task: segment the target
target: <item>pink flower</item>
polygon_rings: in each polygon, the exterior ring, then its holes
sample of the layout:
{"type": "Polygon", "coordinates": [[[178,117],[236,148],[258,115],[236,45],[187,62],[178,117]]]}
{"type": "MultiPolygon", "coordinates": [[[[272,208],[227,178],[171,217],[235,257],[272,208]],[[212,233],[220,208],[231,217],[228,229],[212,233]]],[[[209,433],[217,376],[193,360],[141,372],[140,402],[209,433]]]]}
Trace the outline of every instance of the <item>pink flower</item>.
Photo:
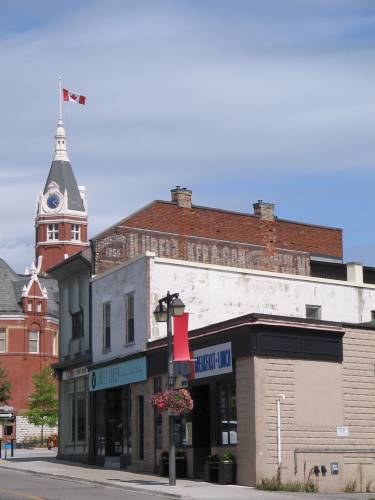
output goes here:
{"type": "Polygon", "coordinates": [[[193,401],[191,397],[189,392],[185,389],[176,389],[157,393],[150,397],[150,401],[152,405],[157,411],[161,411],[170,410],[178,415],[182,415],[189,412],[193,409],[193,401]]]}

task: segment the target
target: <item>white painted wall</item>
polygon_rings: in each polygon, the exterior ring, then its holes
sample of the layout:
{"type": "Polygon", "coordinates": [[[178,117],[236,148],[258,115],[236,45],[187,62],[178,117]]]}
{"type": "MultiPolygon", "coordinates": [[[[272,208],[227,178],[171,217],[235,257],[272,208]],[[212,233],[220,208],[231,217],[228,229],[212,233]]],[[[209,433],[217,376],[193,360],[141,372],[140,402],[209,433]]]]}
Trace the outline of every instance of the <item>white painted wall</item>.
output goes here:
{"type": "MultiPolygon", "coordinates": [[[[179,293],[186,306],[186,311],[190,313],[189,322],[189,329],[194,329],[242,315],[253,313],[259,313],[290,316],[306,318],[306,305],[321,305],[321,320],[359,323],[371,320],[371,310],[375,310],[375,285],[356,285],[346,282],[275,273],[240,269],[159,258],[155,258],[151,263],[151,312],[156,306],[158,298],[165,295],[167,291],[179,293]]],[[[158,325],[151,320],[151,338],[166,334],[165,325],[158,325]]]]}
{"type": "Polygon", "coordinates": [[[242,315],[253,313],[271,314],[306,318],[306,305],[321,305],[321,320],[357,323],[371,321],[371,310],[375,310],[375,286],[300,276],[249,270],[161,258],[157,258],[150,253],[131,262],[115,268],[100,276],[93,279],[92,289],[93,309],[93,361],[98,362],[143,351],[147,339],[166,335],[166,325],[156,323],[153,317],[153,312],[160,298],[165,296],[167,291],[179,293],[186,306],[186,311],[190,313],[189,329],[195,329],[242,315]],[[125,295],[131,291],[135,292],[135,344],[125,346],[125,295]],[[103,303],[111,301],[111,352],[103,352],[103,303]]]}
{"type": "Polygon", "coordinates": [[[151,259],[145,255],[129,263],[115,268],[94,279],[92,283],[92,348],[93,362],[99,362],[145,350],[145,343],[148,336],[148,327],[150,320],[147,287],[147,262],[151,259]],[[133,344],[126,345],[126,311],[125,302],[126,294],[134,292],[134,322],[135,338],[133,344]],[[103,305],[106,301],[111,303],[111,349],[107,352],[103,352],[103,305]]]}

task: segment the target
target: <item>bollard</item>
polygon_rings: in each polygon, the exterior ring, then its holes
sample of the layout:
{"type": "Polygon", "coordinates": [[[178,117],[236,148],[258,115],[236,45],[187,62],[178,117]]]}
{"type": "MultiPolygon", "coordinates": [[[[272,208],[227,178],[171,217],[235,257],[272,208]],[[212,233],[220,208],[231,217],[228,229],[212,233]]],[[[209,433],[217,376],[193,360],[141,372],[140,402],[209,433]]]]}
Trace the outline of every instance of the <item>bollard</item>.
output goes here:
{"type": "Polygon", "coordinates": [[[12,439],[11,440],[11,457],[14,457],[14,440],[15,442],[14,438],[12,439]]]}

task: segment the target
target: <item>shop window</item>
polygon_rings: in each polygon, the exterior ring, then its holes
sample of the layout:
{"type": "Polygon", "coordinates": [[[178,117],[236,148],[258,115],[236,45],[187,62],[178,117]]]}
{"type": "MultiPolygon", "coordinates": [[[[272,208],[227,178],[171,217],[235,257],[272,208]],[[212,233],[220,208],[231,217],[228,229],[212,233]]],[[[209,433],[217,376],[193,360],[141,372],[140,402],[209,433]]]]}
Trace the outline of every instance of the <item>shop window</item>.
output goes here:
{"type": "Polygon", "coordinates": [[[30,331],[29,334],[29,353],[38,353],[39,351],[39,332],[37,331],[30,331]]]}
{"type": "Polygon", "coordinates": [[[2,353],[6,352],[6,330],[5,328],[1,328],[0,331],[0,352],[2,353]]]}
{"type": "Polygon", "coordinates": [[[108,302],[103,304],[103,343],[104,351],[106,351],[110,350],[111,344],[111,340],[110,315],[111,317],[110,303],[108,302]]]}
{"type": "Polygon", "coordinates": [[[176,447],[192,446],[192,414],[188,413],[182,417],[175,417],[175,437],[176,447]]]}
{"type": "Polygon", "coordinates": [[[218,395],[219,407],[219,437],[221,445],[232,445],[237,444],[237,426],[236,403],[236,388],[234,383],[223,383],[219,385],[218,395]]]}
{"type": "Polygon", "coordinates": [[[315,305],[306,305],[306,317],[307,319],[320,320],[321,318],[321,306],[315,305]]]}
{"type": "Polygon", "coordinates": [[[138,455],[140,460],[144,460],[144,397],[142,396],[138,396],[138,415],[139,423],[138,421],[139,439],[139,446],[138,455]]]}
{"type": "Polygon", "coordinates": [[[123,410],[124,414],[123,415],[123,454],[127,455],[131,455],[132,451],[132,442],[131,423],[131,419],[132,415],[131,410],[131,385],[127,385],[123,387],[123,410]]]}
{"type": "Polygon", "coordinates": [[[70,396],[71,414],[71,441],[74,442],[75,442],[76,429],[76,406],[75,401],[74,394],[70,396]]]}
{"type": "Polygon", "coordinates": [[[82,309],[81,311],[71,314],[72,318],[72,338],[78,338],[83,336],[84,334],[83,313],[82,309]]]}
{"type": "Polygon", "coordinates": [[[11,436],[13,433],[13,426],[11,425],[5,425],[3,429],[3,434],[6,436],[11,436]]]}
{"type": "Polygon", "coordinates": [[[134,341],[134,293],[130,293],[126,295],[126,343],[133,343],[134,341]]]}
{"type": "Polygon", "coordinates": [[[78,394],[77,397],[77,441],[83,441],[85,440],[86,430],[86,403],[85,399],[84,394],[78,394]]]}
{"type": "MultiPolygon", "coordinates": [[[[163,446],[163,442],[162,438],[163,438],[162,428],[163,420],[161,412],[154,410],[154,419],[155,441],[155,448],[162,448],[163,446]]],[[[154,380],[154,393],[157,393],[162,391],[162,378],[160,377],[155,377],[154,380]]]]}

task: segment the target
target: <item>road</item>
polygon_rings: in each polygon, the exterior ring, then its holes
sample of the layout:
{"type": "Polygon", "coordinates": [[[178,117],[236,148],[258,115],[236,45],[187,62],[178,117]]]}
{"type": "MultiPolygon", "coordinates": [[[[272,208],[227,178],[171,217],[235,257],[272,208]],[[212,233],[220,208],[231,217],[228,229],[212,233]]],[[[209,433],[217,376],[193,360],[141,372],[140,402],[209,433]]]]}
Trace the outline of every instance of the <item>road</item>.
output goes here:
{"type": "Polygon", "coordinates": [[[63,479],[56,479],[48,478],[32,474],[4,469],[0,469],[0,500],[91,500],[98,499],[115,500],[119,499],[124,500],[159,500],[164,497],[157,496],[114,488],[63,479]]]}

